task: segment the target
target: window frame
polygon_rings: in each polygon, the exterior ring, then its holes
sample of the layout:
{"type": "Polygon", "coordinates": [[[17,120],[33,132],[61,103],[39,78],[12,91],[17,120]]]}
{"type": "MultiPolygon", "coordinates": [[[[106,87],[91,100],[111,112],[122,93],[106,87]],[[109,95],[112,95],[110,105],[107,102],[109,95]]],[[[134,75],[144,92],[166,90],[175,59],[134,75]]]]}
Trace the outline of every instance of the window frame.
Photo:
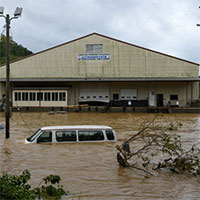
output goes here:
{"type": "Polygon", "coordinates": [[[17,101],[21,101],[22,100],[22,96],[21,92],[15,92],[14,95],[14,100],[17,101]]]}
{"type": "Polygon", "coordinates": [[[104,134],[102,130],[78,130],[78,141],[82,142],[86,142],[95,141],[93,142],[98,141],[104,141],[105,139],[105,138],[104,134]],[[96,134],[99,132],[102,134],[99,136],[103,138],[92,138],[92,137],[95,137],[95,131],[96,133],[97,132],[96,134]],[[92,133],[91,135],[89,134],[86,135],[86,133],[91,133],[93,132],[94,132],[93,136],[92,133]],[[91,138],[91,139],[88,138],[91,137],[91,138]],[[82,132],[82,136],[81,134],[82,132]],[[85,140],[84,138],[85,136],[85,140]]]}
{"type": "Polygon", "coordinates": [[[170,95],[170,100],[171,100],[174,101],[172,100],[178,101],[178,94],[174,94],[170,95]]]}
{"type": "Polygon", "coordinates": [[[29,101],[29,92],[22,92],[22,98],[21,96],[22,101],[29,101]]]}
{"type": "Polygon", "coordinates": [[[52,143],[53,139],[53,135],[52,131],[42,131],[42,132],[37,138],[37,143],[52,143]],[[41,137],[44,133],[45,135],[45,133],[49,133],[49,137],[41,137]],[[45,139],[44,140],[49,138],[49,141],[41,141],[41,138],[45,139]]]}
{"type": "Polygon", "coordinates": [[[66,101],[66,92],[59,92],[59,101],[66,101]]]}
{"type": "Polygon", "coordinates": [[[58,101],[59,99],[59,97],[58,92],[52,92],[51,95],[52,98],[51,101],[58,101]]]}
{"type": "Polygon", "coordinates": [[[77,142],[77,134],[75,130],[57,130],[59,131],[55,131],[55,138],[56,142],[60,143],[63,142],[77,142]],[[63,134],[64,133],[69,133],[70,132],[71,133],[71,137],[74,137],[74,139],[72,140],[61,140],[57,139],[60,138],[56,135],[59,133],[63,134]],[[73,133],[73,136],[72,135],[73,133]]]}
{"type": "Polygon", "coordinates": [[[107,140],[111,141],[115,140],[115,135],[113,131],[114,130],[105,130],[105,135],[106,133],[107,140]],[[113,134],[111,135],[108,134],[113,134]]]}
{"type": "Polygon", "coordinates": [[[103,44],[86,44],[86,54],[102,54],[103,52],[103,44]]]}
{"type": "Polygon", "coordinates": [[[44,92],[44,101],[51,101],[51,92],[44,92]]]}
{"type": "Polygon", "coordinates": [[[36,101],[36,92],[29,92],[29,101],[36,101]]]}
{"type": "Polygon", "coordinates": [[[37,101],[43,101],[43,96],[44,98],[43,92],[37,92],[37,101]]]}

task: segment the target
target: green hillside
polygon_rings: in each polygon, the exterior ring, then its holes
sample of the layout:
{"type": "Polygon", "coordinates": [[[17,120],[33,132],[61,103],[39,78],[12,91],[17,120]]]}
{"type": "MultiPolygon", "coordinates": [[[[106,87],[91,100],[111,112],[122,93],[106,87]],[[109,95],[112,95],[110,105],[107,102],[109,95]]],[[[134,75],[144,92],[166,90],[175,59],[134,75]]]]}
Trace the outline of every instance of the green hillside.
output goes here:
{"type": "MultiPolygon", "coordinates": [[[[10,38],[10,61],[11,61],[22,58],[29,55],[33,53],[33,52],[30,51],[26,48],[21,45],[18,44],[14,41],[13,40],[11,36],[10,38]]],[[[0,63],[1,65],[6,63],[6,36],[2,34],[0,40],[0,63]]]]}

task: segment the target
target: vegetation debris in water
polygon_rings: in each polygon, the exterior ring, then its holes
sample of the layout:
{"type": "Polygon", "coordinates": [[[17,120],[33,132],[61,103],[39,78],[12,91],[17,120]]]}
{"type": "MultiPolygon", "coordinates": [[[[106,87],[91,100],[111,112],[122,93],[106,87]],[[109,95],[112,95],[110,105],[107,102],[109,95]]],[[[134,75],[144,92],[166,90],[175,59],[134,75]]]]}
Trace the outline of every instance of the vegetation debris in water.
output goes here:
{"type": "Polygon", "coordinates": [[[125,167],[133,168],[144,172],[148,174],[155,175],[155,172],[161,169],[167,169],[173,173],[186,174],[186,173],[195,175],[196,176],[200,176],[200,150],[197,145],[193,145],[190,149],[184,149],[183,144],[181,140],[181,136],[177,135],[176,131],[183,125],[179,123],[172,124],[172,123],[165,127],[160,126],[159,123],[156,123],[156,118],[148,123],[146,123],[141,127],[139,131],[121,145],[117,145],[116,148],[118,152],[117,155],[117,160],[120,166],[125,167]]]}

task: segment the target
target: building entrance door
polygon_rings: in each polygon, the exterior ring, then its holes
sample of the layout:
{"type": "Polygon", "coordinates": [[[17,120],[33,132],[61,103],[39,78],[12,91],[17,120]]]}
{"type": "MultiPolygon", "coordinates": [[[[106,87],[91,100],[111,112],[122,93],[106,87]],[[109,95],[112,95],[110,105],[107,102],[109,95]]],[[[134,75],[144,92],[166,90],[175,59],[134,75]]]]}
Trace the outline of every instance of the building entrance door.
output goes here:
{"type": "Polygon", "coordinates": [[[157,103],[157,107],[163,107],[163,94],[158,94],[156,95],[157,103]]]}

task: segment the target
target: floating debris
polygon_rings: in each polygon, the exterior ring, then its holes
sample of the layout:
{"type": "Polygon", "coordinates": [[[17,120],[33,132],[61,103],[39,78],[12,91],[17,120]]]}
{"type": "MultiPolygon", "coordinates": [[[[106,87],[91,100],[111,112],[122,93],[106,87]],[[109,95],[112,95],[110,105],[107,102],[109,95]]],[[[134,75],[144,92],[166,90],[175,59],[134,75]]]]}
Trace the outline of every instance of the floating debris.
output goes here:
{"type": "Polygon", "coordinates": [[[125,167],[131,168],[142,171],[146,173],[151,175],[155,175],[156,170],[164,169],[164,168],[174,173],[184,173],[192,174],[196,176],[200,176],[200,150],[197,145],[193,145],[190,149],[184,149],[182,144],[181,137],[175,133],[181,125],[180,123],[175,124],[171,124],[168,126],[162,127],[154,119],[139,131],[127,140],[123,142],[123,144],[116,146],[117,152],[117,160],[120,166],[125,167]]]}
{"type": "Polygon", "coordinates": [[[0,124],[0,130],[5,129],[5,124],[4,126],[1,122],[0,124]]]}

